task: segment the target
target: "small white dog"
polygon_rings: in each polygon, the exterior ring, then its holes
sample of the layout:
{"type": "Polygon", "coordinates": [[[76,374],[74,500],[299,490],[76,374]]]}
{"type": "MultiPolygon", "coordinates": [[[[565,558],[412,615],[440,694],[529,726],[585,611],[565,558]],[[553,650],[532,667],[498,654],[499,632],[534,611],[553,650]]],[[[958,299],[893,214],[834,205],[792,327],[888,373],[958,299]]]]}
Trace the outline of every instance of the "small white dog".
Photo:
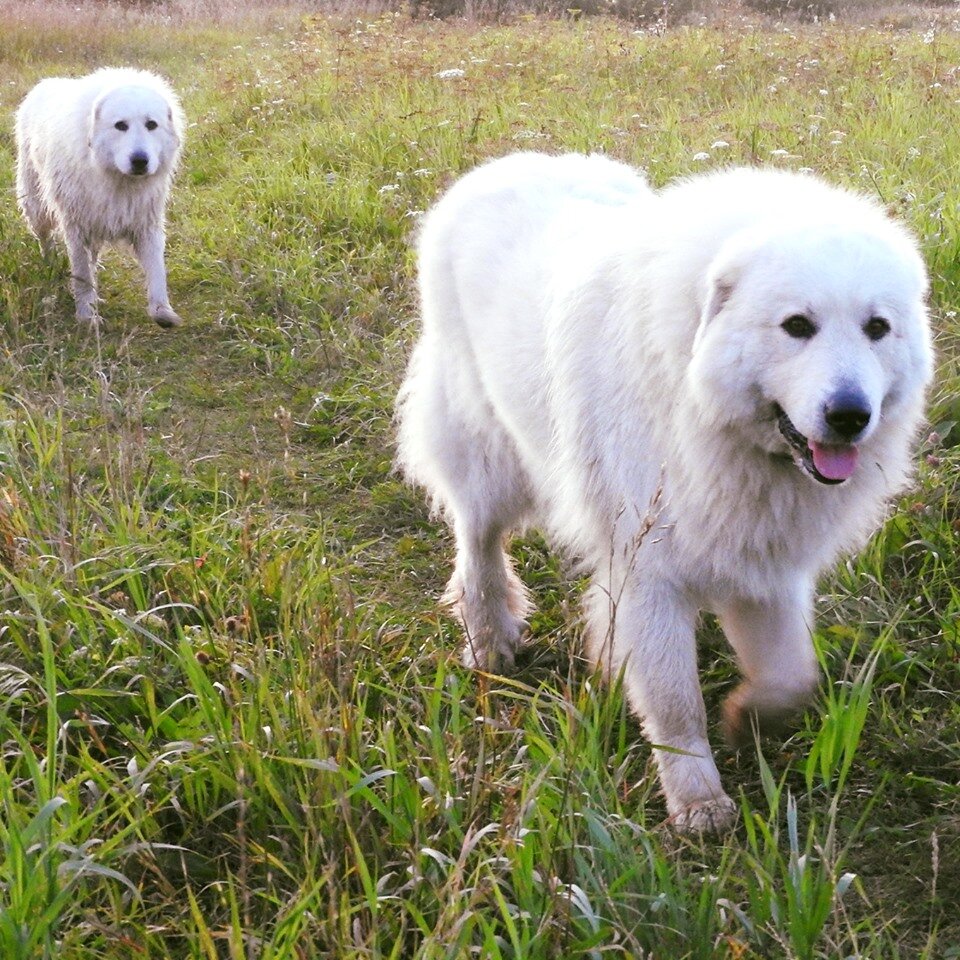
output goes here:
{"type": "Polygon", "coordinates": [[[707,739],[705,710],[698,683],[694,632],[700,610],[716,613],[746,677],[725,703],[726,732],[734,742],[750,737],[753,722],[773,726],[807,702],[819,683],[811,633],[814,578],[841,553],[863,543],[911,472],[910,450],[933,366],[926,308],[927,277],[914,240],[873,202],[805,175],[740,168],[679,182],[656,194],[628,167],[597,156],[518,154],[483,166],[459,181],[425,218],[419,248],[423,325],[398,402],[399,463],[409,478],[425,487],[451,524],[456,540],[456,565],[446,596],[464,626],[466,663],[482,668],[510,664],[524,632],[528,598],[503,548],[509,532],[536,521],[586,561],[593,574],[586,607],[589,652],[609,675],[623,670],[626,693],[655,749],[668,811],[680,831],[720,830],[734,821],[736,808],[723,790],[707,739]]]}
{"type": "Polygon", "coordinates": [[[55,231],[62,233],[68,252],[78,321],[97,321],[96,271],[99,253],[104,244],[123,243],[130,244],[146,275],[149,315],[162,327],[172,327],[182,322],[169,303],[164,256],[164,215],[170,183],[178,160],[185,124],[178,98],[166,82],[148,71],[105,68],[81,78],[47,78],[31,89],[16,113],[17,169],[17,195],[24,217],[46,251],[55,231]]]}

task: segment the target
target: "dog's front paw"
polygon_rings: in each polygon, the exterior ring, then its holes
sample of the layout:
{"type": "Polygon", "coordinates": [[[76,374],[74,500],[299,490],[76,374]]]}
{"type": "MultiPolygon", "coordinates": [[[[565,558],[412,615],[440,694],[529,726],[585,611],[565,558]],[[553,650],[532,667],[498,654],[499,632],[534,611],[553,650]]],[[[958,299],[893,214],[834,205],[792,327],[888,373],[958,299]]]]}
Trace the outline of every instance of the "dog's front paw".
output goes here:
{"type": "Polygon", "coordinates": [[[769,735],[783,735],[789,730],[791,723],[811,697],[815,688],[813,686],[782,690],[760,690],[745,682],[736,688],[724,702],[722,708],[723,721],[722,726],[725,739],[732,747],[741,748],[752,743],[756,732],[769,735]]]}
{"type": "Polygon", "coordinates": [[[507,628],[496,631],[486,630],[475,636],[467,635],[461,659],[465,667],[486,672],[506,674],[513,671],[517,651],[522,646],[529,627],[526,621],[511,622],[507,628]]]}
{"type": "Polygon", "coordinates": [[[463,665],[470,669],[494,673],[507,673],[513,669],[515,661],[515,654],[513,649],[504,647],[500,648],[483,645],[474,641],[468,640],[464,646],[461,658],[463,665]]]}
{"type": "Polygon", "coordinates": [[[178,326],[182,323],[181,317],[168,305],[162,305],[151,309],[150,314],[151,318],[160,326],[164,328],[170,328],[178,326]]]}
{"type": "Polygon", "coordinates": [[[670,817],[670,822],[676,832],[689,835],[702,834],[717,834],[727,832],[736,824],[738,817],[736,804],[727,796],[723,794],[718,797],[694,802],[684,807],[670,817]]]}

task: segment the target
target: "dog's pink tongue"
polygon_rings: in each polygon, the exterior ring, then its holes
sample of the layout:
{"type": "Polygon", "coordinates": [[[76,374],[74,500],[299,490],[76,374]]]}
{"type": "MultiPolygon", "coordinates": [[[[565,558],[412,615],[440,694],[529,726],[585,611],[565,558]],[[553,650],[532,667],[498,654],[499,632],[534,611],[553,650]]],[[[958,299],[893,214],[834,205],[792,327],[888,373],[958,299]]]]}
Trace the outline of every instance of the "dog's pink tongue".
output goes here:
{"type": "Polygon", "coordinates": [[[820,474],[828,479],[835,480],[846,480],[852,475],[856,467],[858,458],[858,449],[852,445],[824,445],[812,440],[808,442],[812,453],[813,463],[820,474]]]}

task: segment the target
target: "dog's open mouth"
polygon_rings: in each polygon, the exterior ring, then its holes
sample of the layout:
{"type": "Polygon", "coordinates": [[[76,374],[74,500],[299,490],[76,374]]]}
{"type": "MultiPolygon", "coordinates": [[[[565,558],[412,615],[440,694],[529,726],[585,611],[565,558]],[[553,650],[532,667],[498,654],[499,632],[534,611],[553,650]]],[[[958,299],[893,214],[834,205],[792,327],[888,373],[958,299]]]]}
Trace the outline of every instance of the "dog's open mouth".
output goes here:
{"type": "Polygon", "coordinates": [[[776,403],[774,409],[780,433],[789,444],[794,462],[798,467],[820,483],[832,485],[842,483],[851,476],[856,468],[859,452],[854,444],[824,444],[809,439],[798,431],[783,409],[776,403]]]}

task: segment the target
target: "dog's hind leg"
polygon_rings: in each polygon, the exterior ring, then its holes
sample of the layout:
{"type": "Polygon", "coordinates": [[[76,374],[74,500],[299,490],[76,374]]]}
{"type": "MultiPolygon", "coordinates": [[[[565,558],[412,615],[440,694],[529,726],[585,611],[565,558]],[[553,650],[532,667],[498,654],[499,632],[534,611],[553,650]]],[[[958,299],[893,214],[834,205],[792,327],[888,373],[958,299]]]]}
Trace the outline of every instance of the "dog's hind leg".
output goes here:
{"type": "Polygon", "coordinates": [[[509,669],[513,665],[516,651],[528,626],[525,619],[531,609],[525,588],[517,575],[505,550],[505,531],[502,521],[480,515],[476,510],[468,508],[455,513],[453,524],[457,547],[456,567],[442,599],[451,608],[463,627],[465,642],[462,658],[465,665],[484,670],[509,669]]]}
{"type": "Polygon", "coordinates": [[[16,189],[18,204],[31,230],[40,242],[42,250],[46,254],[50,248],[52,236],[56,228],[56,222],[51,212],[43,201],[38,174],[28,155],[20,155],[17,166],[16,189]]]}
{"type": "Polygon", "coordinates": [[[509,668],[528,624],[524,620],[530,609],[527,594],[505,551],[505,537],[521,523],[531,504],[530,489],[513,443],[485,402],[466,357],[438,349],[438,345],[426,337],[416,348],[398,404],[399,434],[399,464],[408,478],[426,487],[454,532],[457,550],[455,568],[443,598],[463,627],[465,637],[464,664],[481,669],[509,668]]]}

